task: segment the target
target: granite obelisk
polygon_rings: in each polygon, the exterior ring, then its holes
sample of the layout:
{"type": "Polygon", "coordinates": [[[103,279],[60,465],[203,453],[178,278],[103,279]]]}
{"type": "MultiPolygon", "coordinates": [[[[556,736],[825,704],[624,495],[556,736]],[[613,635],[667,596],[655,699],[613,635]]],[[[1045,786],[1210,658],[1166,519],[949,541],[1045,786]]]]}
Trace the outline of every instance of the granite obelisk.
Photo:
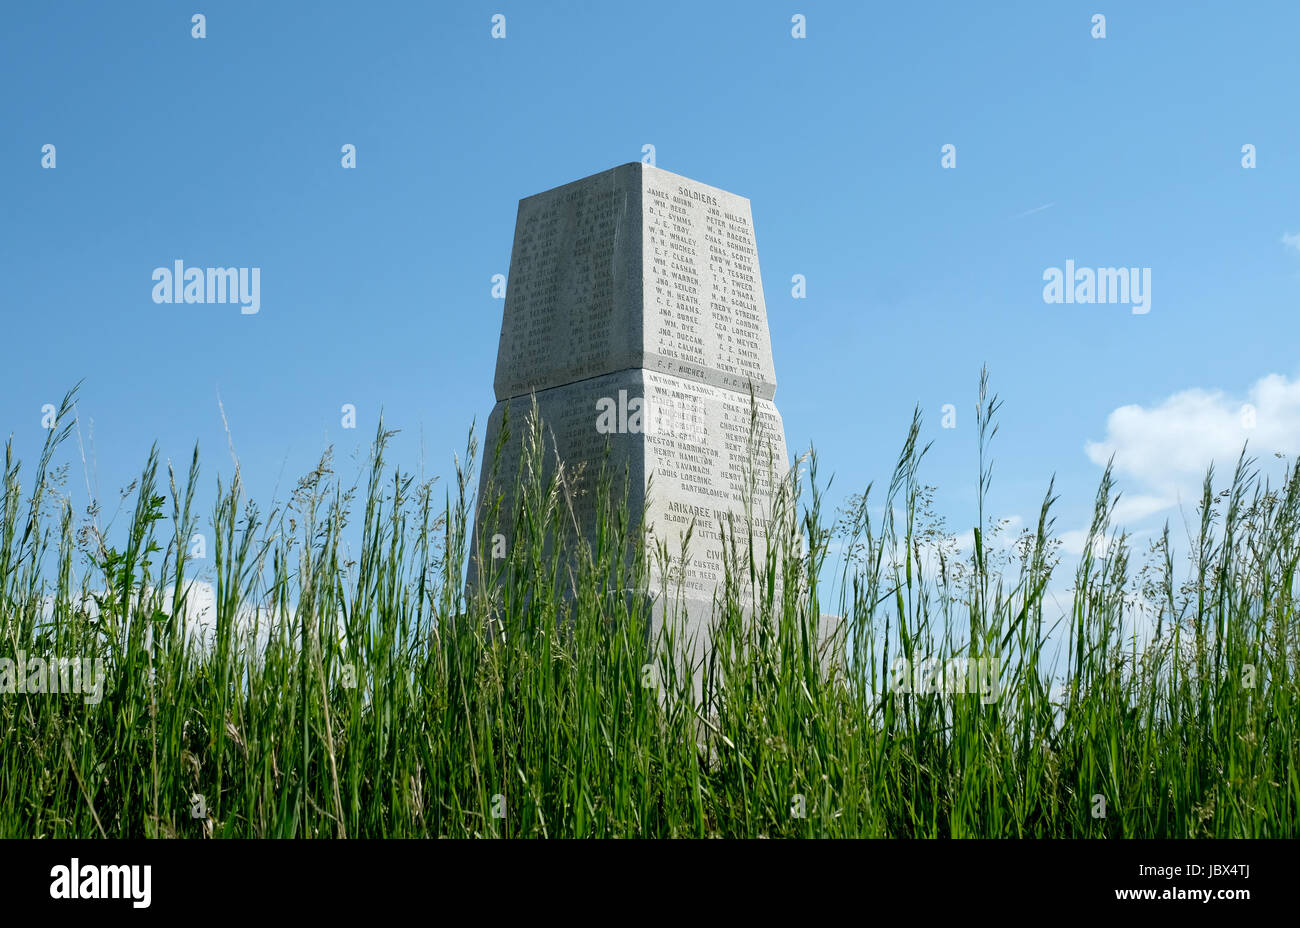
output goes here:
{"type": "MultiPolygon", "coordinates": [[[[511,487],[520,456],[520,434],[535,395],[546,434],[546,452],[567,464],[599,464],[608,446],[611,472],[629,474],[628,506],[636,514],[649,498],[644,527],[649,543],[666,540],[668,552],[679,553],[682,534],[691,526],[689,557],[668,566],[692,635],[705,639],[714,592],[724,581],[721,535],[729,516],[742,517],[747,496],[752,518],[762,524],[776,481],[789,469],[782,420],[773,403],[776,382],[750,204],[744,197],[635,161],[524,199],[519,202],[494,382],[496,405],[488,421],[483,446],[483,487],[507,407],[512,424],[495,485],[511,487]]],[[[490,557],[509,542],[510,525],[483,526],[480,505],[472,550],[490,557]]],[[[592,531],[594,492],[579,495],[574,517],[584,532],[592,531]]],[[[655,569],[649,592],[659,598],[655,614],[663,617],[662,578],[655,569]]],[[[472,554],[470,583],[482,572],[472,554]]]]}

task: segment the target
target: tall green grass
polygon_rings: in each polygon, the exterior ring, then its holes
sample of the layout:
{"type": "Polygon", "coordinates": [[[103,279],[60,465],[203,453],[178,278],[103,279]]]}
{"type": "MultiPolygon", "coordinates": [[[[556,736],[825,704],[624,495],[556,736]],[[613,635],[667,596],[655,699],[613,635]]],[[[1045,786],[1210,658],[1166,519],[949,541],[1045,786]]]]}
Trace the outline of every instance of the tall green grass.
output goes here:
{"type": "MultiPolygon", "coordinates": [[[[860,493],[838,515],[823,513],[816,455],[804,456],[778,494],[769,546],[752,545],[752,527],[741,520],[728,533],[729,571],[700,688],[679,657],[684,643],[673,631],[646,646],[649,618],[634,589],[664,550],[639,553],[636,514],[617,504],[601,480],[599,531],[577,558],[559,558],[553,538],[572,531],[572,490],[562,470],[522,467],[517,494],[492,495],[483,506],[509,509],[516,530],[502,582],[464,585],[473,516],[473,437],[451,484],[419,483],[385,459],[390,432],[377,432],[365,485],[342,486],[326,455],[285,504],[264,513],[245,495],[237,469],[209,516],[210,558],[191,560],[199,456],[179,475],[151,454],[134,488],[130,525],[107,539],[93,516],[78,526],[54,462],[69,425],[52,433],[25,485],[9,444],[0,517],[0,655],[100,657],[109,689],[97,705],[75,695],[0,694],[0,834],[7,836],[502,836],[1295,836],[1300,830],[1296,604],[1300,533],[1300,471],[1291,463],[1275,488],[1243,457],[1222,492],[1208,473],[1185,573],[1168,533],[1140,559],[1110,522],[1116,496],[1109,469],[1100,484],[1088,543],[1072,578],[1060,577],[1049,488],[1036,526],[1010,545],[982,515],[997,402],[980,389],[980,515],[972,552],[958,552],[931,512],[933,491],[921,481],[921,422],[915,417],[884,494],[860,493]],[[889,681],[897,660],[995,659],[998,696],[894,691],[889,681]],[[215,634],[198,648],[186,617],[193,579],[215,585],[215,634]],[[827,649],[821,616],[831,611],[843,619],[827,649]],[[1056,608],[1047,591],[1069,586],[1074,600],[1056,608]]],[[[546,454],[537,422],[526,423],[531,464],[546,454]]],[[[71,397],[57,421],[72,422],[71,397]]]]}

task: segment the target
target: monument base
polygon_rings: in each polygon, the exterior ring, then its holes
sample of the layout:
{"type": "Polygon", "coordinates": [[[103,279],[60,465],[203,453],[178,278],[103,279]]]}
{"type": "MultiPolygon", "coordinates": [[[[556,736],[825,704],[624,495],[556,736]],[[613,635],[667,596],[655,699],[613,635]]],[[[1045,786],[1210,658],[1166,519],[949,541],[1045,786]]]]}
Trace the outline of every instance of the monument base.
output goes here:
{"type": "MultiPolygon", "coordinates": [[[[721,621],[712,601],[682,597],[665,604],[661,595],[654,598],[650,607],[651,621],[649,631],[651,641],[657,643],[661,653],[667,651],[676,663],[676,668],[681,680],[689,673],[697,705],[703,701],[705,684],[710,674],[710,661],[716,662],[720,659],[713,642],[721,621]]],[[[825,670],[836,664],[844,666],[843,642],[838,635],[843,620],[838,616],[821,614],[818,621],[815,646],[819,661],[825,670]]],[[[742,620],[749,634],[753,627],[753,610],[741,605],[742,620]]]]}

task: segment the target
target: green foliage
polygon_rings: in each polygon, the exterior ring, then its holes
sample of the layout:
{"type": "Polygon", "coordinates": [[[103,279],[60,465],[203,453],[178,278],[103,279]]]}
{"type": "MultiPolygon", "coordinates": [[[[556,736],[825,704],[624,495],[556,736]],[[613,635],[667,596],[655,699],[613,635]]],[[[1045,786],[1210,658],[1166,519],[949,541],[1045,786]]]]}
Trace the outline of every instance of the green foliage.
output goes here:
{"type": "MultiPolygon", "coordinates": [[[[188,606],[195,566],[188,553],[200,459],[161,493],[156,453],[145,464],[121,548],[108,547],[95,516],[77,533],[51,463],[67,426],[50,434],[25,500],[11,448],[6,451],[0,519],[0,657],[56,655],[103,660],[109,682],[102,701],[32,692],[0,693],[0,835],[121,837],[568,836],[1295,836],[1300,830],[1296,606],[1300,532],[1300,470],[1292,464],[1274,489],[1244,456],[1222,493],[1207,474],[1186,582],[1177,582],[1168,531],[1135,569],[1128,537],[1109,528],[1116,495],[1107,469],[1069,602],[1057,607],[1048,594],[1058,562],[1048,488],[1037,524],[1011,545],[982,516],[997,398],[980,397],[980,518],[972,554],[962,555],[931,511],[932,489],[920,483],[920,417],[915,417],[883,501],[869,504],[870,488],[827,524],[811,452],[782,485],[765,546],[755,545],[752,515],[727,530],[727,583],[714,612],[714,649],[696,679],[683,662],[681,630],[672,623],[647,646],[649,617],[640,598],[619,594],[645,581],[650,558],[635,541],[639,515],[612,501],[607,477],[598,480],[600,524],[592,544],[572,532],[573,475],[545,467],[541,426],[526,422],[526,460],[512,494],[484,494],[488,511],[510,507],[515,533],[501,582],[463,585],[475,502],[468,483],[475,443],[443,496],[385,463],[389,433],[379,428],[362,497],[359,558],[349,560],[344,543],[357,490],[334,481],[328,455],[265,520],[235,478],[219,491],[211,522],[215,614],[209,639],[197,645],[188,606]],[[983,661],[997,669],[995,694],[901,691],[889,685],[899,661],[983,661]],[[842,619],[828,637],[821,611],[834,598],[842,619]],[[582,556],[562,559],[558,537],[582,556]],[[91,568],[74,580],[78,555],[91,568]]],[[[69,397],[57,421],[72,421],[69,397]]]]}

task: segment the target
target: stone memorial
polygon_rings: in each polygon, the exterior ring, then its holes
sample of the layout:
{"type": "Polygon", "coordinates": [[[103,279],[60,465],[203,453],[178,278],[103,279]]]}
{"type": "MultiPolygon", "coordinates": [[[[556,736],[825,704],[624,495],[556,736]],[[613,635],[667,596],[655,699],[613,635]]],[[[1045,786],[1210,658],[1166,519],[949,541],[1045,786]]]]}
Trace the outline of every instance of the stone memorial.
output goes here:
{"type": "MultiPolygon", "coordinates": [[[[764,534],[774,483],[784,478],[789,466],[782,420],[773,403],[776,383],[750,203],[744,198],[637,161],[522,199],[518,209],[494,382],[496,401],[485,432],[481,488],[486,486],[505,411],[509,408],[509,438],[497,468],[495,487],[512,486],[521,448],[520,436],[535,398],[546,435],[546,454],[563,460],[567,471],[586,461],[582,479],[590,482],[607,452],[611,474],[628,474],[627,499],[630,511],[638,514],[649,498],[643,527],[646,541],[679,555],[683,533],[693,524],[688,558],[668,564],[671,604],[663,597],[664,576],[654,561],[649,585],[656,625],[670,610],[680,608],[688,635],[705,646],[714,593],[724,581],[721,533],[730,513],[744,533],[746,498],[757,534],[764,534]]],[[[509,525],[484,526],[481,499],[471,550],[492,558],[494,541],[509,544],[509,525]]],[[[595,493],[589,488],[576,499],[575,518],[584,533],[593,531],[595,493]]],[[[471,554],[470,584],[490,571],[471,554]]]]}

